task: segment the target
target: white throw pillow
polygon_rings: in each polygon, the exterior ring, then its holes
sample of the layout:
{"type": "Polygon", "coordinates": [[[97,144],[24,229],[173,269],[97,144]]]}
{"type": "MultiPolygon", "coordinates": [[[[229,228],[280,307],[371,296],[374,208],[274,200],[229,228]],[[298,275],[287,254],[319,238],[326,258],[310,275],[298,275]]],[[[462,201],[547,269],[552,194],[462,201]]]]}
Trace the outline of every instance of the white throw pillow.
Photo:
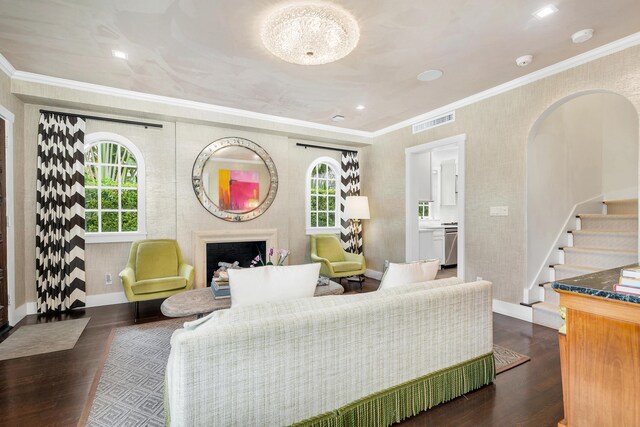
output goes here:
{"type": "Polygon", "coordinates": [[[267,302],[310,297],[314,296],[319,275],[320,263],[287,266],[269,266],[241,269],[234,269],[228,270],[232,307],[264,303],[267,302]]]}
{"type": "Polygon", "coordinates": [[[437,274],[439,267],[439,259],[432,260],[420,261],[409,263],[390,263],[382,279],[379,290],[392,288],[404,285],[434,280],[437,274]]]}

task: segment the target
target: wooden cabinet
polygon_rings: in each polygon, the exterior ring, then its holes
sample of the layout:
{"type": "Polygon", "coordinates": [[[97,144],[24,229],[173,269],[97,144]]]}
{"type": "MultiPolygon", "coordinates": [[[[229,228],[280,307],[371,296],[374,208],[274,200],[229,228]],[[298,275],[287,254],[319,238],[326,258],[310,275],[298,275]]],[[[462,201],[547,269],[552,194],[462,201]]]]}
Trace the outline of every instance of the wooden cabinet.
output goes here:
{"type": "Polygon", "coordinates": [[[560,331],[560,345],[565,419],[557,425],[572,427],[640,426],[640,304],[619,301],[567,291],[557,290],[560,294],[560,304],[565,314],[565,325],[560,331]]]}

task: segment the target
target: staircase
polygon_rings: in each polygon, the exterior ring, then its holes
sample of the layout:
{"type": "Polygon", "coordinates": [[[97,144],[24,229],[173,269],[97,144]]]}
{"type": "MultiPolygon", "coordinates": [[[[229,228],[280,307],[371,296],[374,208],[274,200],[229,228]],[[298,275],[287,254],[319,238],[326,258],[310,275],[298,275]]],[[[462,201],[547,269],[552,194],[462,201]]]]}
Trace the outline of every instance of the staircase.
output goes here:
{"type": "Polygon", "coordinates": [[[551,287],[551,282],[638,262],[638,199],[604,201],[604,214],[581,214],[576,216],[576,230],[569,231],[568,246],[559,248],[561,262],[550,266],[550,282],[540,284],[544,292],[543,302],[533,304],[533,319],[534,323],[558,329],[562,324],[562,320],[559,315],[559,295],[551,287]]]}

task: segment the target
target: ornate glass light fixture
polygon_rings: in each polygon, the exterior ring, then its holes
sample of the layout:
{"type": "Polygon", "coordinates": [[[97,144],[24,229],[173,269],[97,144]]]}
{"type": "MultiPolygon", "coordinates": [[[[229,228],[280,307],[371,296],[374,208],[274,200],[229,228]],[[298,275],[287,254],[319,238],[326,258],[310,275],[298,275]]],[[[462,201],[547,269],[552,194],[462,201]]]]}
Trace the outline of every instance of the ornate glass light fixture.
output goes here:
{"type": "Polygon", "coordinates": [[[271,53],[287,62],[303,65],[316,65],[329,63],[341,59],[352,51],[357,45],[359,38],[359,30],[357,22],[353,16],[345,10],[332,4],[323,2],[304,2],[284,5],[275,10],[268,16],[263,25],[261,35],[264,45],[271,53]]]}

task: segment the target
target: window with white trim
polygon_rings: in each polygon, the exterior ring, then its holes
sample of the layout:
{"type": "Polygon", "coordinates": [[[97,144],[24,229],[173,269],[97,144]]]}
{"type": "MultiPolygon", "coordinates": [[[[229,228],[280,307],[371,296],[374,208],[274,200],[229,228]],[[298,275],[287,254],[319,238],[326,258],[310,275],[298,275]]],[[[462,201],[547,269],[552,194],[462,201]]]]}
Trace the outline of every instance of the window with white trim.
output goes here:
{"type": "Polygon", "coordinates": [[[423,201],[419,201],[418,204],[418,215],[420,219],[430,219],[431,217],[431,202],[423,201]]]}
{"type": "Polygon", "coordinates": [[[141,153],[131,141],[117,134],[100,132],[87,135],[85,139],[85,200],[86,238],[87,242],[108,242],[131,241],[146,237],[144,226],[144,165],[141,153]]]}
{"type": "Polygon", "coordinates": [[[306,187],[306,226],[308,234],[323,233],[336,233],[340,231],[340,170],[339,163],[334,159],[327,157],[321,157],[312,162],[307,172],[306,187]]]}

